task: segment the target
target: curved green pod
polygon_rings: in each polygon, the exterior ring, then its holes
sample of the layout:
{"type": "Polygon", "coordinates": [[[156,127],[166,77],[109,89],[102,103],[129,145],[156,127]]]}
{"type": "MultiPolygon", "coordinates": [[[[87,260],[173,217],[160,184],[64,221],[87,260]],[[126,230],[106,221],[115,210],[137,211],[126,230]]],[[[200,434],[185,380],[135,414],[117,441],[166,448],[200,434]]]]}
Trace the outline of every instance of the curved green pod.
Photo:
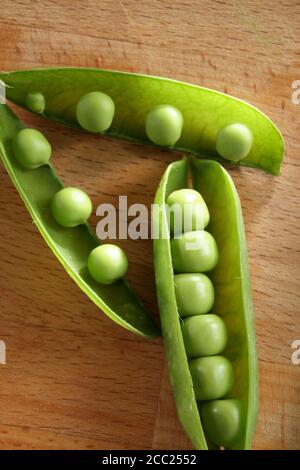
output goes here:
{"type": "Polygon", "coordinates": [[[6,94],[8,99],[27,109],[29,94],[40,92],[45,98],[44,116],[48,117],[73,126],[78,126],[76,119],[76,106],[80,98],[87,93],[94,91],[104,92],[112,98],[115,104],[115,115],[111,126],[104,134],[145,144],[152,144],[146,135],[145,126],[146,115],[156,106],[163,104],[174,106],[183,114],[183,129],[180,139],[170,149],[197,154],[197,156],[226,162],[216,152],[216,140],[218,132],[226,125],[238,122],[247,126],[253,134],[253,145],[250,153],[236,164],[260,168],[274,174],[279,173],[284,151],[284,142],[281,134],[272,121],[260,111],[247,103],[223,93],[194,85],[165,78],[91,68],[50,68],[0,73],[0,79],[7,85],[6,94]]]}
{"type": "Polygon", "coordinates": [[[16,132],[24,126],[6,105],[0,103],[0,155],[4,165],[13,183],[18,191],[30,214],[32,219],[50,248],[68,273],[85,294],[107,315],[114,321],[125,328],[140,335],[151,338],[159,336],[159,330],[140,302],[130,289],[126,282],[122,280],[110,285],[100,285],[93,280],[87,271],[87,259],[92,249],[99,245],[98,241],[87,224],[72,228],[66,228],[58,224],[53,218],[50,207],[50,203],[55,193],[63,187],[62,183],[58,179],[52,166],[48,164],[33,170],[24,169],[16,161],[12,153],[11,141],[16,132]]]}
{"type": "MultiPolygon", "coordinates": [[[[200,192],[206,203],[211,216],[211,220],[207,229],[214,237],[219,247],[220,257],[216,268],[208,274],[215,288],[215,302],[212,312],[219,314],[226,324],[228,335],[228,343],[223,354],[233,364],[234,378],[234,386],[228,397],[241,399],[245,412],[241,435],[231,449],[246,449],[250,448],[258,410],[258,390],[257,363],[250,283],[249,278],[246,241],[242,215],[239,198],[231,178],[221,165],[214,161],[192,159],[191,166],[194,189],[200,192]]],[[[169,165],[162,179],[155,198],[155,203],[160,205],[161,209],[155,217],[156,226],[160,236],[154,240],[154,255],[157,291],[161,318],[161,323],[168,360],[170,376],[180,421],[196,449],[216,448],[211,443],[207,442],[202,426],[194,391],[180,325],[181,320],[177,308],[174,286],[170,241],[166,236],[168,232],[168,224],[165,204],[168,196],[176,190],[188,187],[188,160],[182,160],[169,165]]]]}

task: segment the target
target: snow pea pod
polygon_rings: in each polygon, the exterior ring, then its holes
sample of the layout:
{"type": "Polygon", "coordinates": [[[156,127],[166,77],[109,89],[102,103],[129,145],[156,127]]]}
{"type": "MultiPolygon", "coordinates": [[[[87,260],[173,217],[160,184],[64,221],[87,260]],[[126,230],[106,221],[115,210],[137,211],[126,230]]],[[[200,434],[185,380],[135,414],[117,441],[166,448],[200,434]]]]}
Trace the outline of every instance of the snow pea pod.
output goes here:
{"type": "MultiPolygon", "coordinates": [[[[79,126],[76,117],[76,108],[80,99],[89,93],[96,91],[106,94],[112,99],[115,106],[115,112],[111,126],[103,134],[146,144],[151,144],[146,132],[146,119],[153,110],[162,105],[168,105],[178,110],[183,119],[182,133],[176,142],[167,148],[179,151],[190,152],[197,156],[226,162],[217,152],[217,142],[220,131],[231,124],[240,123],[250,130],[253,137],[253,144],[248,156],[232,164],[236,164],[260,168],[274,174],[279,173],[284,151],[284,142],[281,134],[272,121],[259,110],[243,101],[217,91],[194,85],[165,78],[129,73],[90,68],[50,68],[0,73],[0,79],[7,85],[6,92],[8,99],[23,107],[28,109],[28,97],[38,93],[45,98],[45,106],[41,114],[45,116],[73,126],[79,126]]],[[[41,111],[39,106],[29,106],[29,109],[41,111]]]]}
{"type": "MultiPolygon", "coordinates": [[[[191,168],[194,188],[202,195],[210,214],[210,220],[207,229],[215,239],[219,249],[219,261],[215,268],[208,274],[215,289],[215,301],[211,312],[220,316],[226,325],[228,338],[226,347],[222,354],[229,360],[233,367],[234,381],[233,387],[226,397],[228,404],[232,404],[229,399],[237,399],[243,409],[242,425],[237,438],[228,448],[235,449],[246,449],[250,448],[258,410],[258,393],[257,364],[251,293],[248,268],[246,240],[239,198],[231,178],[219,163],[209,160],[191,159],[191,168]]],[[[154,217],[159,237],[154,240],[154,258],[158,299],[161,316],[161,323],[168,360],[170,377],[180,421],[196,449],[211,449],[216,448],[206,436],[201,423],[201,419],[182,334],[181,319],[177,307],[174,284],[174,273],[172,261],[170,241],[166,236],[168,232],[168,218],[165,204],[169,195],[175,191],[188,187],[188,177],[189,161],[186,159],[170,164],[162,179],[155,198],[155,203],[160,205],[161,209],[154,217]]]]}
{"type": "Polygon", "coordinates": [[[24,202],[35,224],[50,248],[71,277],[82,290],[102,311],[114,321],[130,331],[149,338],[159,336],[159,331],[143,306],[130,289],[128,285],[124,280],[120,280],[110,285],[102,285],[93,280],[87,270],[87,262],[90,252],[100,244],[87,223],[71,228],[64,227],[56,222],[51,212],[51,201],[53,197],[63,186],[57,177],[53,168],[49,163],[35,169],[25,169],[15,160],[12,150],[12,140],[15,134],[24,126],[9,108],[5,104],[0,104],[0,155],[4,165],[12,181],[24,202]]]}

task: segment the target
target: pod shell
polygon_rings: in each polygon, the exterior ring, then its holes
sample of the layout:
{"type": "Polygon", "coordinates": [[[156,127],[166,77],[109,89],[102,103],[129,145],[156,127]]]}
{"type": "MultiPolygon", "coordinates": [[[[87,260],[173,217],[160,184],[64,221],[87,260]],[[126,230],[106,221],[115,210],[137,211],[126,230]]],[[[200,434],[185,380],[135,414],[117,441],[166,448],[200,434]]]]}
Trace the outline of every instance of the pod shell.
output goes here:
{"type": "MultiPolygon", "coordinates": [[[[242,435],[232,449],[250,449],[258,411],[258,387],[257,362],[251,293],[245,232],[239,198],[231,178],[221,165],[210,160],[191,159],[191,165],[194,187],[203,196],[212,217],[207,229],[215,238],[220,251],[220,259],[218,265],[209,275],[215,287],[216,299],[212,313],[220,315],[225,322],[228,332],[228,343],[225,350],[222,354],[230,360],[234,369],[235,382],[229,397],[240,398],[246,411],[242,435]]],[[[155,198],[155,203],[161,205],[162,209],[156,219],[157,229],[162,236],[154,241],[154,254],[157,290],[163,336],[168,359],[169,372],[179,418],[188,436],[196,449],[215,448],[206,439],[202,426],[182,337],[179,313],[177,309],[173,279],[174,274],[172,264],[170,242],[166,237],[168,230],[167,216],[163,208],[168,196],[174,191],[188,186],[188,159],[170,164],[162,179],[155,198]]]]}
{"type": "Polygon", "coordinates": [[[39,91],[45,98],[44,116],[61,122],[68,125],[79,127],[76,118],[76,107],[80,98],[89,92],[100,91],[111,97],[115,104],[115,113],[112,125],[105,133],[107,135],[153,146],[146,134],[146,116],[155,106],[167,104],[176,107],[184,117],[181,138],[170,148],[178,151],[189,152],[201,157],[218,160],[224,163],[230,163],[219,156],[216,149],[217,137],[220,130],[229,124],[240,123],[248,127],[253,136],[253,145],[249,154],[243,159],[234,164],[259,168],[274,174],[279,174],[284,152],[284,141],[280,132],[273,122],[261,111],[249,104],[229,95],[210,89],[187,83],[160,77],[92,68],[47,68],[0,73],[0,79],[7,85],[6,94],[8,99],[25,108],[27,93],[39,91]]]}
{"type": "Polygon", "coordinates": [[[35,224],[51,250],[56,256],[70,276],[87,296],[108,316],[119,325],[137,334],[150,338],[159,336],[160,332],[152,319],[139,300],[130,289],[126,281],[122,280],[108,286],[101,285],[92,279],[87,270],[88,254],[100,244],[87,223],[74,228],[66,228],[59,225],[54,219],[51,213],[51,201],[53,197],[63,186],[56,175],[53,167],[49,163],[34,170],[26,170],[19,165],[13,156],[11,145],[11,140],[18,130],[25,127],[10,109],[5,104],[0,104],[0,156],[11,179],[29,212],[35,224]]]}

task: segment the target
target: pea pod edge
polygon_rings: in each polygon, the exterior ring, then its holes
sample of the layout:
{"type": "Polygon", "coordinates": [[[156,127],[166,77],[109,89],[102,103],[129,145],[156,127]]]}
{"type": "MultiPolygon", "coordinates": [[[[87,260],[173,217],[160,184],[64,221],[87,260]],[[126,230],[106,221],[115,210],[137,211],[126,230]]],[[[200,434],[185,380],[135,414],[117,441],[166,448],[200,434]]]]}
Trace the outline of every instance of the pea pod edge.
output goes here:
{"type": "MultiPolygon", "coordinates": [[[[232,449],[250,449],[258,411],[258,390],[257,363],[250,283],[249,277],[245,233],[239,199],[231,177],[216,161],[192,159],[191,165],[194,187],[204,198],[212,217],[208,228],[218,243],[224,229],[227,240],[227,254],[209,276],[215,285],[216,299],[213,311],[224,319],[231,339],[224,353],[233,363],[235,374],[235,385],[229,397],[239,397],[243,402],[246,412],[242,436],[232,449]],[[226,275],[228,261],[236,260],[228,276],[226,275]],[[219,221],[215,222],[214,214],[224,214],[219,221]]],[[[174,285],[170,240],[159,238],[154,241],[154,256],[158,299],[161,316],[161,323],[168,360],[169,371],[179,418],[187,434],[196,449],[216,448],[206,440],[196,399],[181,330],[180,318],[177,307],[174,285]]],[[[170,164],[162,179],[155,198],[155,204],[164,205],[169,194],[176,190],[188,187],[188,175],[189,163],[187,159],[170,164]]],[[[156,221],[161,235],[169,228],[165,211],[160,211],[156,221]]]]}
{"type": "Polygon", "coordinates": [[[99,245],[97,240],[88,224],[83,225],[70,229],[58,225],[53,218],[50,209],[50,201],[54,194],[63,187],[52,166],[48,164],[34,170],[27,170],[23,168],[16,162],[12,153],[11,140],[14,134],[24,126],[14,113],[4,104],[0,104],[0,155],[5,168],[31,216],[33,221],[51,250],[61,263],[67,272],[80,288],[105,314],[118,324],[131,332],[150,338],[158,337],[160,333],[154,322],[139,300],[133,293],[125,280],[121,280],[111,285],[100,285],[93,280],[86,269],[86,262],[88,255],[92,249],[99,245]]]}
{"type": "Polygon", "coordinates": [[[6,94],[8,99],[27,109],[26,99],[30,93],[39,92],[45,99],[44,116],[72,126],[79,127],[76,118],[76,105],[82,96],[93,91],[100,91],[110,96],[115,104],[115,114],[110,128],[103,134],[148,145],[152,145],[145,131],[145,116],[157,105],[168,104],[176,107],[182,112],[184,122],[181,137],[174,145],[166,148],[173,150],[192,153],[199,157],[213,159],[225,163],[260,168],[275,175],[279,174],[284,152],[284,141],[280,132],[273,122],[263,113],[252,105],[226,94],[206,88],[166,78],[130,73],[91,68],[50,68],[0,73],[0,78],[6,85],[6,94]],[[218,131],[223,127],[236,122],[241,123],[248,127],[253,135],[253,145],[249,154],[243,159],[237,162],[230,162],[220,157],[216,150],[216,139],[218,131]]]}

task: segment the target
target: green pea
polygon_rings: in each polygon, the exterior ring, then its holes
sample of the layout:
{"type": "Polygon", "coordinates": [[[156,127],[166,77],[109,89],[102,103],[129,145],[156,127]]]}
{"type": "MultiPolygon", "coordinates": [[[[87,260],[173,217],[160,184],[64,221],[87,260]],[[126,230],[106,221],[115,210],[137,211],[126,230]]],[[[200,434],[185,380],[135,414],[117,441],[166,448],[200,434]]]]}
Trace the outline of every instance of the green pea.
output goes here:
{"type": "Polygon", "coordinates": [[[174,275],[174,284],[177,306],[179,312],[182,317],[193,315],[197,315],[204,314],[210,311],[214,303],[214,288],[212,283],[206,275],[201,273],[186,273],[182,274],[178,274],[174,275]]]}
{"type": "Polygon", "coordinates": [[[45,109],[45,98],[43,94],[38,92],[32,92],[27,94],[26,99],[26,105],[29,110],[36,113],[43,113],[45,109]]]}
{"type": "Polygon", "coordinates": [[[47,163],[50,159],[52,150],[50,144],[43,134],[37,130],[28,128],[24,128],[15,134],[12,140],[13,152],[16,159],[21,166],[27,169],[34,169],[39,167],[47,163]]]}
{"type": "Polygon", "coordinates": [[[128,261],[126,255],[122,249],[115,245],[111,244],[103,244],[93,250],[90,254],[88,260],[88,269],[92,277],[98,282],[102,284],[111,284],[120,279],[126,274],[128,267],[128,261]]]}
{"type": "Polygon", "coordinates": [[[215,267],[218,261],[218,250],[216,242],[213,236],[206,231],[202,230],[187,232],[171,240],[170,244],[174,270],[177,273],[198,273],[210,271],[215,267]]]}
{"type": "Polygon", "coordinates": [[[192,358],[202,356],[210,356],[220,354],[225,348],[227,340],[227,335],[226,326],[223,320],[219,316],[212,314],[205,315],[198,315],[189,317],[184,320],[181,326],[186,351],[188,358],[192,358]]]}
{"type": "Polygon", "coordinates": [[[107,130],[111,126],[115,111],[115,106],[113,100],[105,93],[94,91],[87,94],[81,97],[77,104],[76,113],[77,120],[82,128],[90,132],[97,133],[101,133],[107,130]]]}
{"type": "Polygon", "coordinates": [[[92,212],[92,204],[88,195],[80,189],[72,187],[68,187],[60,190],[53,197],[51,205],[52,213],[57,222],[64,227],[75,227],[81,224],[84,224],[90,216],[92,212]]]}
{"type": "Polygon", "coordinates": [[[223,356],[209,356],[190,360],[189,363],[190,372],[193,380],[195,396],[197,400],[211,400],[224,397],[232,389],[233,383],[233,371],[232,366],[228,359],[223,356]]]}
{"type": "Polygon", "coordinates": [[[236,443],[242,433],[243,421],[243,407],[241,401],[237,399],[225,399],[223,400],[215,400],[203,404],[201,408],[201,419],[205,433],[210,441],[217,446],[224,446],[224,447],[232,445],[236,443]]]}
{"type": "Polygon", "coordinates": [[[218,134],[216,144],[216,149],[220,156],[226,159],[233,161],[238,161],[246,157],[249,153],[251,149],[253,142],[253,137],[251,131],[245,125],[238,123],[233,123],[221,129],[218,134]]]}
{"type": "Polygon", "coordinates": [[[188,231],[204,229],[208,225],[210,217],[208,209],[204,200],[198,191],[191,189],[182,189],[173,192],[168,196],[167,201],[168,206],[173,207],[174,210],[170,210],[170,228],[171,232],[177,234],[184,231],[188,231]],[[177,209],[178,211],[179,220],[176,219],[177,209]],[[179,226],[177,227],[178,222],[179,226]]]}
{"type": "Polygon", "coordinates": [[[180,111],[175,107],[168,105],[159,105],[155,107],[147,114],[145,123],[146,127],[146,134],[151,141],[162,146],[172,146],[178,141],[182,133],[183,117],[180,111]]]}

